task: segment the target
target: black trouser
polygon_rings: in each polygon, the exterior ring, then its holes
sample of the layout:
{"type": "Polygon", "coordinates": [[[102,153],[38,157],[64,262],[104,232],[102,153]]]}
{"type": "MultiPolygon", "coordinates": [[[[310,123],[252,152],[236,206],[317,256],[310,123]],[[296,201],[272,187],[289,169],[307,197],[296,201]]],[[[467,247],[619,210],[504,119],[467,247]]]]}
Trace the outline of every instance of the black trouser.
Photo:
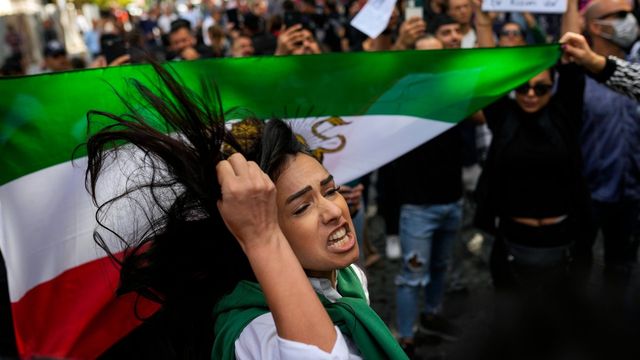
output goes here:
{"type": "Polygon", "coordinates": [[[558,285],[568,279],[570,266],[572,259],[572,246],[575,232],[572,220],[568,218],[557,224],[534,227],[518,223],[508,218],[500,220],[499,231],[493,246],[490,263],[491,272],[495,288],[500,289],[513,289],[518,288],[530,290],[535,290],[544,287],[558,285]]]}
{"type": "MultiPolygon", "coordinates": [[[[592,209],[594,218],[599,229],[602,233],[604,249],[604,260],[605,266],[603,276],[604,283],[601,292],[601,296],[607,304],[607,308],[620,308],[624,311],[622,317],[640,319],[640,312],[637,305],[640,300],[640,279],[633,278],[637,260],[638,246],[638,216],[640,212],[640,201],[627,201],[615,203],[606,203],[593,201],[592,209]]],[[[595,239],[595,235],[589,245],[590,249],[595,239]]]]}
{"type": "MultiPolygon", "coordinates": [[[[638,246],[637,228],[640,211],[640,202],[636,201],[629,201],[614,203],[607,203],[594,201],[592,202],[593,214],[598,226],[602,233],[604,242],[604,257],[607,274],[627,279],[637,260],[638,246]]],[[[594,237],[590,245],[591,247],[595,239],[594,237]]]]}

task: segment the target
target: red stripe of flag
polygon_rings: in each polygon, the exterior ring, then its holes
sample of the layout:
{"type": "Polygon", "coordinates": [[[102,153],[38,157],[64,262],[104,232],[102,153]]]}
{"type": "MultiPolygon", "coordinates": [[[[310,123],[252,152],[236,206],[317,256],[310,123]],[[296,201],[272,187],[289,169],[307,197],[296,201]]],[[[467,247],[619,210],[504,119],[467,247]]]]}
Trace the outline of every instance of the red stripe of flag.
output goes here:
{"type": "Polygon", "coordinates": [[[70,269],[51,280],[40,284],[31,289],[18,301],[12,304],[15,331],[19,353],[22,358],[41,356],[71,359],[92,359],[98,356],[140,324],[133,313],[135,304],[139,315],[146,317],[152,314],[158,309],[160,305],[139,297],[136,305],[136,295],[132,293],[118,297],[114,296],[119,274],[111,259],[104,257],[70,269]]]}

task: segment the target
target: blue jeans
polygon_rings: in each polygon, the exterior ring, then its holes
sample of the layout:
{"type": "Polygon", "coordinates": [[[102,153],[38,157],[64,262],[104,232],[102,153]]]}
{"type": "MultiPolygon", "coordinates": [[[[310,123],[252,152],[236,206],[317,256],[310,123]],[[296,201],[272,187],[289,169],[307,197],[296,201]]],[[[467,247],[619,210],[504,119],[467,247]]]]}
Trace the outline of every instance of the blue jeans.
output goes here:
{"type": "Polygon", "coordinates": [[[397,289],[397,319],[400,338],[413,338],[413,326],[418,314],[420,292],[424,286],[425,306],[425,312],[430,313],[439,312],[444,294],[444,280],[455,240],[461,225],[462,213],[461,201],[445,204],[423,205],[402,205],[400,212],[399,232],[403,255],[403,266],[400,274],[396,277],[395,282],[397,289]]]}

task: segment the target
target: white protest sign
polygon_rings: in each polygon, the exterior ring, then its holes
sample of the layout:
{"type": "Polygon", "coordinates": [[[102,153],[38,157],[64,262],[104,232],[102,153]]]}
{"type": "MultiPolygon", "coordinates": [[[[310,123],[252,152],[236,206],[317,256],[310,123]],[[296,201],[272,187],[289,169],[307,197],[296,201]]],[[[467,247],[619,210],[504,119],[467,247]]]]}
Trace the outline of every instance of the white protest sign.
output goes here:
{"type": "Polygon", "coordinates": [[[488,12],[509,12],[514,11],[519,12],[542,13],[564,13],[567,8],[567,0],[483,0],[482,10],[488,12]]]}
{"type": "Polygon", "coordinates": [[[387,26],[397,0],[369,0],[366,4],[351,21],[351,25],[367,35],[371,38],[376,38],[382,33],[387,26]]]}

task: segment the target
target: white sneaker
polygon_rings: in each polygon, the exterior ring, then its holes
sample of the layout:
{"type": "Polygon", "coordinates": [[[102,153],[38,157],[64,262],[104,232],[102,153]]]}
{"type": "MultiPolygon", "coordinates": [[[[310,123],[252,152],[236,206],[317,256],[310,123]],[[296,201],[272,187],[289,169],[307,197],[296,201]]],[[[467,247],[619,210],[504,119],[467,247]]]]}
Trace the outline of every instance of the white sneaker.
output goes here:
{"type": "Polygon", "coordinates": [[[480,256],[482,255],[482,251],[484,239],[483,235],[479,233],[475,233],[473,237],[471,239],[467,244],[467,248],[469,252],[473,254],[475,256],[480,256]]]}
{"type": "Polygon", "coordinates": [[[388,235],[386,238],[386,257],[389,259],[399,259],[402,254],[400,242],[400,239],[398,235],[388,235]]]}

